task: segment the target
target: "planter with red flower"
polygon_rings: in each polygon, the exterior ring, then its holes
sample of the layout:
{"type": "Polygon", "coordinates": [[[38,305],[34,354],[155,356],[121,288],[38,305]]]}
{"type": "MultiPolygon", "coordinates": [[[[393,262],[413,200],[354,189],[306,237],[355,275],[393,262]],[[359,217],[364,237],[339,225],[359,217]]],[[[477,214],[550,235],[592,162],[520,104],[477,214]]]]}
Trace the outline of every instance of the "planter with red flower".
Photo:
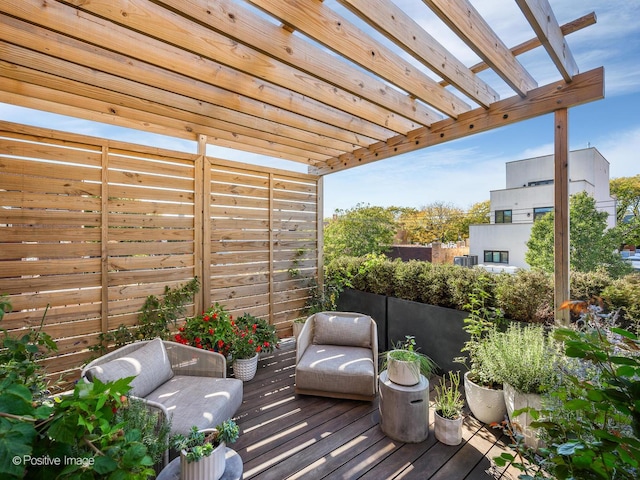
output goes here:
{"type": "Polygon", "coordinates": [[[233,361],[234,376],[244,381],[251,380],[255,375],[257,368],[257,364],[260,353],[271,353],[273,349],[278,347],[279,340],[274,326],[270,325],[264,320],[245,313],[234,322],[232,322],[233,338],[230,351],[233,361]]]}
{"type": "Polygon", "coordinates": [[[226,357],[230,353],[233,336],[232,316],[225,309],[222,305],[216,303],[201,314],[193,317],[187,318],[185,324],[178,329],[178,333],[174,337],[176,342],[211,351],[215,351],[220,353],[226,357]]]}

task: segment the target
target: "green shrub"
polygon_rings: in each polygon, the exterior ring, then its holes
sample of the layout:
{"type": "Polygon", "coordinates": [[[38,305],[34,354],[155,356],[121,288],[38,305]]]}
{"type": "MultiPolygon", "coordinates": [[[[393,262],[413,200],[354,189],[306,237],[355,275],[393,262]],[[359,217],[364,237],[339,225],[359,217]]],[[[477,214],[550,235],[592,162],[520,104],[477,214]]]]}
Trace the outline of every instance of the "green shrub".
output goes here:
{"type": "Polygon", "coordinates": [[[503,310],[506,318],[517,321],[536,323],[553,322],[554,318],[553,305],[553,280],[550,275],[538,270],[527,271],[521,270],[512,275],[502,273],[496,277],[496,296],[497,306],[503,310]]]}
{"type": "Polygon", "coordinates": [[[511,324],[504,333],[494,329],[489,331],[483,341],[478,344],[476,353],[482,356],[487,374],[502,383],[508,383],[518,391],[524,393],[541,393],[554,383],[557,372],[559,356],[558,346],[554,340],[550,338],[543,326],[530,324],[522,326],[518,324],[511,324]]]}
{"type": "Polygon", "coordinates": [[[395,271],[394,282],[395,286],[394,291],[394,297],[401,298],[412,301],[419,301],[419,290],[418,286],[420,282],[420,277],[427,263],[415,260],[412,260],[407,262],[402,262],[397,265],[395,271]]]}
{"type": "Polygon", "coordinates": [[[595,297],[599,297],[602,291],[612,283],[612,277],[607,273],[605,269],[601,269],[591,272],[571,272],[570,279],[570,298],[574,300],[581,300],[588,301],[595,297]]]}
{"type": "Polygon", "coordinates": [[[633,331],[640,334],[640,273],[634,273],[615,280],[602,291],[601,296],[605,302],[607,309],[611,311],[619,309],[619,323],[633,331]]]}

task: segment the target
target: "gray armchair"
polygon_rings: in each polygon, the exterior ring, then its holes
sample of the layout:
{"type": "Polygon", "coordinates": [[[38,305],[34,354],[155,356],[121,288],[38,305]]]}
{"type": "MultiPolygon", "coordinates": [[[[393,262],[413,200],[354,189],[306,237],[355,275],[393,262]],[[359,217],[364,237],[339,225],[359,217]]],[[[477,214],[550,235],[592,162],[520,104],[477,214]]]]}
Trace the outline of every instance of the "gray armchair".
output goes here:
{"type": "Polygon", "coordinates": [[[321,312],[313,315],[308,318],[297,340],[296,365],[296,393],[301,394],[314,395],[370,401],[374,399],[378,390],[378,360],[377,325],[371,317],[359,313],[345,312],[321,312]]]}

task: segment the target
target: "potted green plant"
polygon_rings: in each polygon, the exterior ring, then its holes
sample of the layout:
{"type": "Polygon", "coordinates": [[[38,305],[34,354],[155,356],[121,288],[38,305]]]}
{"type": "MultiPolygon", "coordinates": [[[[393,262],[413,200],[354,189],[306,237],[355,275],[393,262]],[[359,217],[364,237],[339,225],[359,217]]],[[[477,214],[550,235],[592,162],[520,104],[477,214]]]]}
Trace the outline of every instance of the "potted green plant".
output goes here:
{"type": "Polygon", "coordinates": [[[179,343],[192,346],[197,348],[219,352],[226,357],[229,353],[231,346],[231,341],[233,337],[232,324],[233,319],[231,314],[226,310],[224,306],[216,302],[216,303],[200,314],[193,317],[187,318],[184,324],[178,328],[178,333],[174,336],[174,340],[179,343]]]}
{"type": "Polygon", "coordinates": [[[492,331],[486,337],[487,358],[497,377],[503,382],[505,403],[510,421],[518,425],[524,436],[525,445],[535,449],[540,445],[536,431],[529,426],[533,418],[525,411],[514,417],[514,412],[523,409],[531,408],[539,410],[541,406],[541,394],[550,386],[554,384],[558,370],[558,363],[561,357],[558,345],[549,335],[543,326],[530,324],[525,326],[511,324],[505,332],[492,331]]]}
{"type": "Polygon", "coordinates": [[[304,326],[307,319],[307,317],[302,317],[294,320],[292,323],[293,337],[297,340],[298,337],[304,326]]]}
{"type": "Polygon", "coordinates": [[[462,439],[462,425],[463,419],[462,410],[464,403],[460,390],[460,372],[449,372],[446,377],[441,378],[439,384],[435,387],[436,397],[434,401],[435,408],[434,431],[437,440],[447,445],[457,445],[461,443],[462,439]]]}
{"type": "Polygon", "coordinates": [[[383,361],[382,370],[386,369],[390,381],[397,384],[405,386],[412,386],[418,384],[420,380],[420,374],[428,378],[436,370],[437,366],[433,360],[426,355],[417,351],[415,337],[407,335],[404,342],[399,342],[393,346],[393,349],[382,355],[383,361]]]}
{"type": "Polygon", "coordinates": [[[468,355],[459,357],[454,360],[468,366],[469,370],[464,375],[463,380],[467,405],[475,418],[486,424],[490,424],[503,421],[506,415],[506,406],[504,398],[502,382],[492,367],[493,363],[492,353],[485,340],[489,332],[493,331],[505,320],[501,309],[489,306],[490,294],[487,290],[488,278],[480,277],[477,285],[469,296],[469,301],[464,308],[470,312],[465,321],[464,331],[470,335],[460,352],[468,355]]]}
{"type": "Polygon", "coordinates": [[[172,439],[172,446],[180,452],[181,459],[180,480],[192,480],[205,479],[217,480],[225,473],[226,445],[235,442],[239,435],[239,428],[233,420],[226,420],[215,428],[200,430],[194,425],[188,435],[177,434],[172,439]]]}

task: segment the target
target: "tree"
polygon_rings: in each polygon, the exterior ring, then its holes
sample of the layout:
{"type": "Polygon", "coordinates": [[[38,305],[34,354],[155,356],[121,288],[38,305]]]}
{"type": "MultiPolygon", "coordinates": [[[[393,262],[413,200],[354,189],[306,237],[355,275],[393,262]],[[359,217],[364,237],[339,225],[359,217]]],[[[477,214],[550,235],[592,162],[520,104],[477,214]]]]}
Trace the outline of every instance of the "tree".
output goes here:
{"type": "MultiPolygon", "coordinates": [[[[619,276],[629,271],[629,267],[616,252],[620,242],[619,231],[615,229],[607,230],[607,213],[598,211],[594,198],[583,191],[570,197],[570,212],[569,225],[570,235],[570,267],[572,271],[588,272],[603,267],[613,276],[619,276]]],[[[534,222],[529,240],[527,244],[528,250],[525,255],[525,259],[532,268],[538,268],[550,273],[554,271],[554,213],[550,212],[534,222]]]]}
{"type": "Polygon", "coordinates": [[[458,207],[450,203],[440,202],[434,202],[425,206],[418,210],[412,209],[404,211],[401,217],[401,221],[407,231],[407,240],[411,243],[421,243],[426,244],[435,241],[456,241],[460,235],[460,223],[464,216],[464,212],[458,207]]]}
{"type": "Polygon", "coordinates": [[[387,208],[358,204],[354,208],[345,210],[340,209],[336,210],[334,218],[330,219],[324,229],[324,254],[326,262],[341,255],[360,256],[370,253],[382,253],[388,250],[393,241],[397,228],[395,220],[395,208],[387,208]]]}
{"type": "Polygon", "coordinates": [[[487,201],[478,202],[472,205],[464,216],[461,217],[460,221],[456,227],[458,234],[461,238],[469,238],[469,226],[477,224],[490,223],[490,200],[485,200],[487,201]]]}
{"type": "Polygon", "coordinates": [[[622,231],[623,239],[623,243],[637,246],[640,245],[640,174],[630,177],[621,177],[610,180],[610,188],[611,194],[617,198],[616,214],[617,224],[622,231]]]}

